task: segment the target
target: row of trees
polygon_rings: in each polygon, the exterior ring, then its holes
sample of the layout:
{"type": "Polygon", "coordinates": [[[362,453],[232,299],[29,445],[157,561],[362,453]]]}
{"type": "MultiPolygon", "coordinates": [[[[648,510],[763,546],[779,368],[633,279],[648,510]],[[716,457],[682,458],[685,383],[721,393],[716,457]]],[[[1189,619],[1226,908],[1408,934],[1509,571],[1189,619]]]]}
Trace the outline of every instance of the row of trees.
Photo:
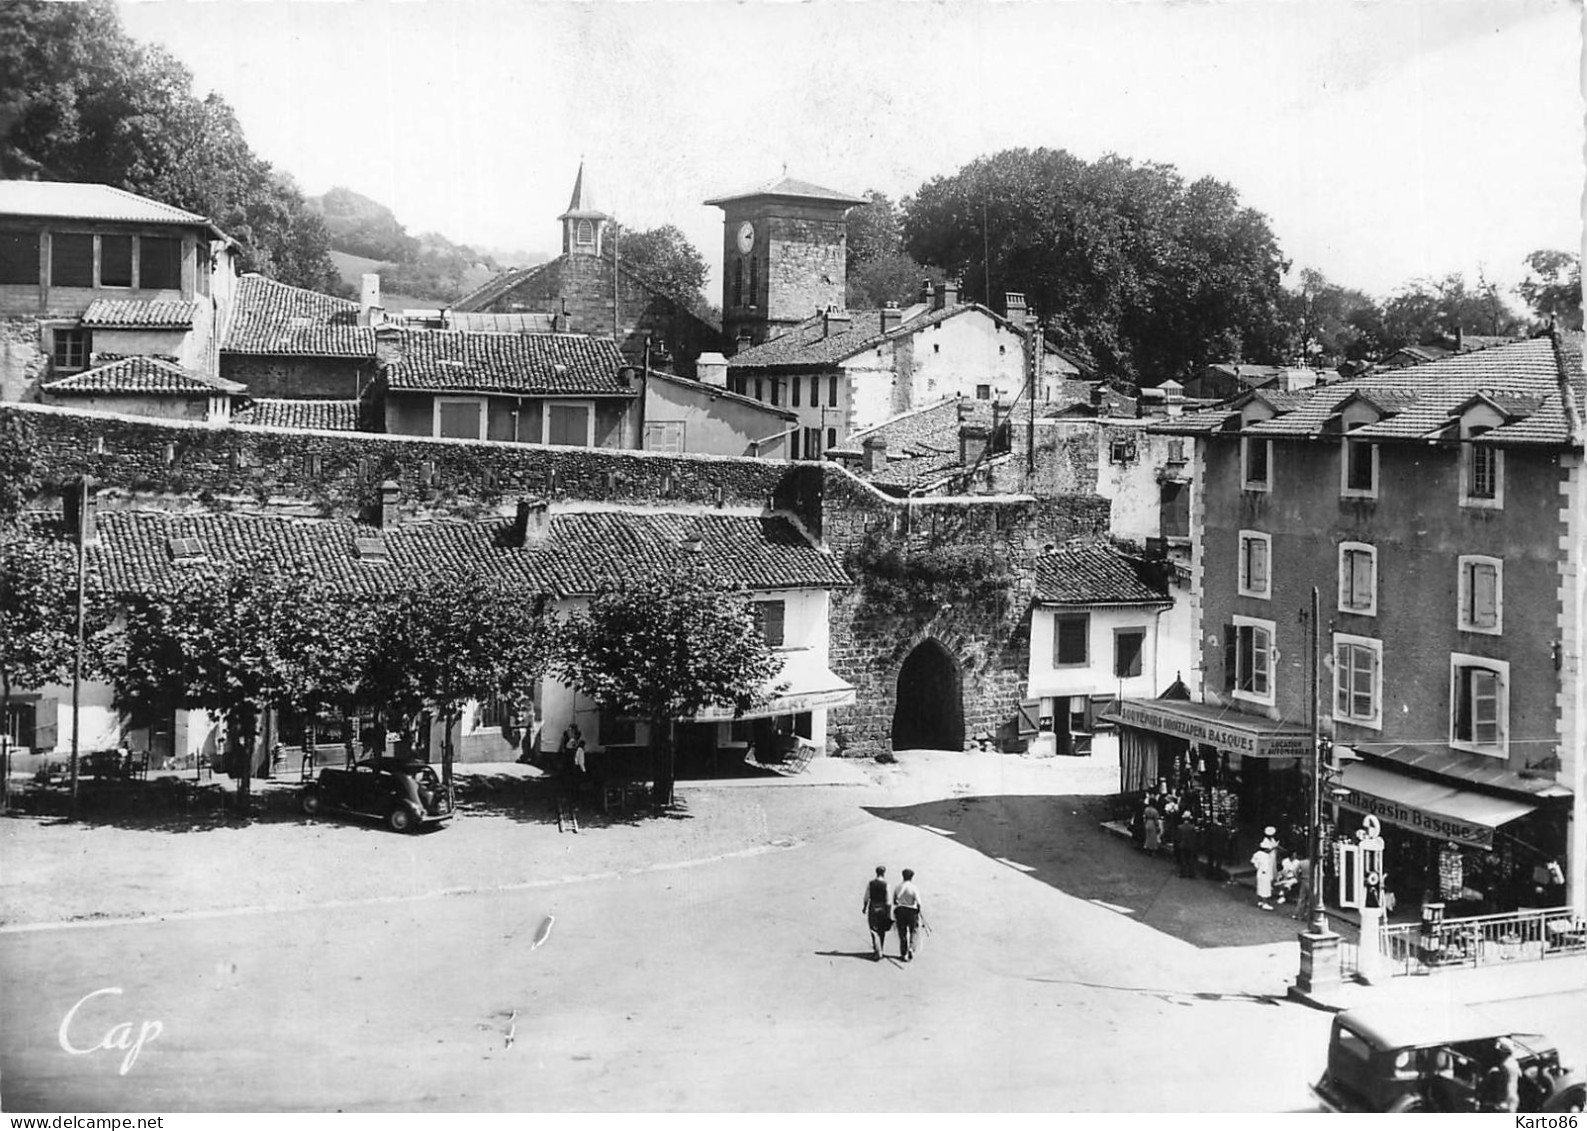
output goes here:
{"type": "Polygon", "coordinates": [[[165,49],[135,41],[124,31],[112,0],[57,4],[43,0],[13,0],[0,6],[0,176],[110,184],[208,217],[243,246],[244,268],[291,284],[334,293],[341,284],[330,258],[326,228],[293,181],[252,151],[231,108],[218,95],[196,96],[191,72],[165,49]]]}
{"type": "Polygon", "coordinates": [[[1137,163],[1111,155],[1090,163],[1060,149],[1011,149],[972,161],[953,174],[933,178],[899,203],[874,190],[848,216],[848,302],[856,308],[914,301],[922,280],[958,275],[966,297],[1000,310],[1004,291],[1019,291],[1048,319],[1052,339],[1120,381],[1148,384],[1193,373],[1211,361],[1286,363],[1304,357],[1313,362],[1380,359],[1404,346],[1446,343],[1458,333],[1515,336],[1552,323],[1581,329],[1581,258],[1568,252],[1539,250],[1526,257],[1528,276],[1516,291],[1533,316],[1530,323],[1513,309],[1498,286],[1481,277],[1472,285],[1460,274],[1409,282],[1384,302],[1305,269],[1294,288],[1281,283],[1289,265],[1265,216],[1242,205],[1234,187],[1208,177],[1188,184],[1171,165],[1137,163]]]}
{"type": "MultiPolygon", "coordinates": [[[[84,576],[84,674],[110,683],[118,709],[129,719],[175,708],[203,711],[228,719],[246,752],[255,750],[261,709],[286,709],[308,721],[327,708],[347,717],[378,712],[390,728],[411,738],[423,713],[430,712],[443,722],[442,776],[451,784],[453,723],[469,701],[504,700],[524,714],[548,670],[589,698],[649,723],[658,799],[672,796],[672,723],[715,705],[747,710],[763,701],[780,664],[766,645],[743,595],[693,568],[649,574],[605,589],[582,611],[558,618],[543,597],[528,596],[479,571],[419,577],[378,595],[353,591],[298,568],[261,560],[185,567],[180,586],[110,598],[90,572],[84,576]]],[[[0,686],[8,714],[12,690],[70,682],[77,651],[78,568],[74,544],[41,536],[14,512],[0,518],[0,686]]],[[[245,811],[251,756],[238,777],[245,811]]],[[[311,724],[304,741],[316,741],[311,724]]]]}

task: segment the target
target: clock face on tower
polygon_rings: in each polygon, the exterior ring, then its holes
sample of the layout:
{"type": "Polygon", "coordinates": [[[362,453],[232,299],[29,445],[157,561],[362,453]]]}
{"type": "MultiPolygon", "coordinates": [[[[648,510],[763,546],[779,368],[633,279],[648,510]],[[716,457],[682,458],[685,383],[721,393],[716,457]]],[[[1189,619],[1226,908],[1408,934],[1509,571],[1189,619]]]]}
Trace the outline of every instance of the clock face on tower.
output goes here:
{"type": "Polygon", "coordinates": [[[738,227],[736,239],[738,251],[742,254],[748,255],[754,246],[755,232],[753,224],[748,221],[744,221],[738,227]]]}

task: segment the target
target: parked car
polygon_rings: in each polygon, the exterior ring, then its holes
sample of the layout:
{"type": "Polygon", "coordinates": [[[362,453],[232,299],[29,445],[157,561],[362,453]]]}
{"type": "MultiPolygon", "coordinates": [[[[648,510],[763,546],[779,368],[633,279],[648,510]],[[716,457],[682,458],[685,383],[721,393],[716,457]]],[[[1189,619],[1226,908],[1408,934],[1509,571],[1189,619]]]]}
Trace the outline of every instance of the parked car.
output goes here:
{"type": "Polygon", "coordinates": [[[300,799],[302,811],[313,816],[325,811],[335,811],[379,819],[397,832],[416,832],[425,827],[447,821],[453,814],[453,798],[431,766],[424,762],[385,757],[376,757],[360,761],[350,768],[327,767],[319,771],[317,778],[303,788],[300,799]]]}
{"type": "Polygon", "coordinates": [[[1509,1032],[1470,1010],[1454,1005],[1417,1006],[1367,1007],[1342,1013],[1333,1018],[1326,1070],[1311,1090],[1327,1110],[1338,1112],[1468,1112],[1488,1109],[1484,1078],[1499,1059],[1500,1041],[1509,1041],[1519,1070],[1517,1093],[1520,1112],[1581,1112],[1587,1087],[1580,1072],[1562,1067],[1557,1049],[1542,1035],[1509,1032]]]}

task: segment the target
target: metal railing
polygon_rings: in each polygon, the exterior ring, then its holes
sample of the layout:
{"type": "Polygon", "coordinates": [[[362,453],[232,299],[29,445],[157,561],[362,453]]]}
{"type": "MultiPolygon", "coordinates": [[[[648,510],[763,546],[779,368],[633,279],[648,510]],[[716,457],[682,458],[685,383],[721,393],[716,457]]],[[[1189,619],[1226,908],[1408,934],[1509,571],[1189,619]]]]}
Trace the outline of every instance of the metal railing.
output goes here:
{"type": "Polygon", "coordinates": [[[1379,951],[1389,966],[1388,973],[1399,976],[1452,967],[1474,967],[1587,953],[1587,921],[1573,917],[1568,907],[1529,910],[1444,920],[1424,935],[1422,923],[1386,925],[1379,930],[1379,951]]]}

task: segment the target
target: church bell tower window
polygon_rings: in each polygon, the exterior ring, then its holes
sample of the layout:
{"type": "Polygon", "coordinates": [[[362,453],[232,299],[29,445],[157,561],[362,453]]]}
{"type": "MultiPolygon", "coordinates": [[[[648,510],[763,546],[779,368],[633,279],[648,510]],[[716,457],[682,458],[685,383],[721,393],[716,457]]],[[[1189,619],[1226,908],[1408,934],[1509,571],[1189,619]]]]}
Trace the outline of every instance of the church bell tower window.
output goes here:
{"type": "Polygon", "coordinates": [[[579,219],[576,226],[575,237],[576,243],[582,246],[592,246],[595,241],[595,230],[593,222],[588,219],[579,219]]]}

